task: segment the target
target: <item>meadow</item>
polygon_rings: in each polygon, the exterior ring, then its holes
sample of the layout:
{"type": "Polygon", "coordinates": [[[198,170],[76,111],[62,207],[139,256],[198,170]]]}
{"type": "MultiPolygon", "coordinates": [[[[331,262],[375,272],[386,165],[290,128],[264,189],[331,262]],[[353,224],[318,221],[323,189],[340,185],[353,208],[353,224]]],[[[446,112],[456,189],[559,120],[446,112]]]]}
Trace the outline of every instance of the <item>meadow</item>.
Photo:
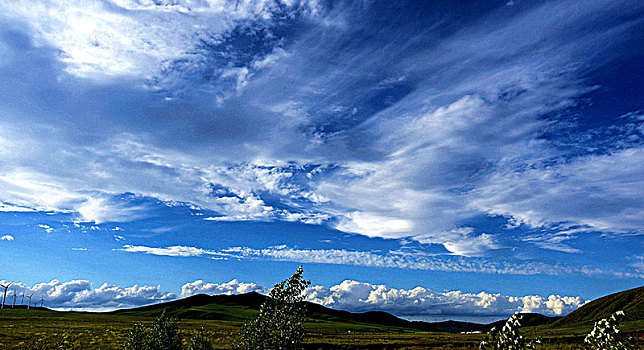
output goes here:
{"type": "MultiPolygon", "coordinates": [[[[122,344],[133,324],[137,322],[151,324],[155,317],[71,312],[59,312],[44,310],[5,309],[0,311],[0,348],[5,349],[117,349],[122,344]]],[[[305,325],[306,330],[305,345],[306,349],[416,349],[477,349],[484,335],[425,332],[401,328],[377,326],[377,325],[312,320],[305,325]]],[[[580,349],[584,335],[592,328],[590,324],[559,328],[552,328],[548,326],[525,327],[521,330],[528,338],[536,334],[543,339],[542,349],[580,349]]],[[[202,329],[215,349],[228,349],[244,320],[199,320],[181,319],[179,323],[184,335],[202,329]]],[[[639,338],[640,345],[644,340],[644,320],[623,323],[622,330],[639,338]]]]}

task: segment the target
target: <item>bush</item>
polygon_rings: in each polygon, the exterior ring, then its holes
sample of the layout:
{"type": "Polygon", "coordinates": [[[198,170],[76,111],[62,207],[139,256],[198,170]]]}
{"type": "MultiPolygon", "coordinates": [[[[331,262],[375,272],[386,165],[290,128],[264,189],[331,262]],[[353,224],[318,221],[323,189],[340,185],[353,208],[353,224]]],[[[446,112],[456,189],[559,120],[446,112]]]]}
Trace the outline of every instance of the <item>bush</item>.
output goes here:
{"type": "Polygon", "coordinates": [[[492,328],[484,340],[480,343],[479,347],[480,349],[503,350],[520,350],[533,349],[535,348],[535,344],[540,342],[538,339],[531,341],[525,339],[520,333],[518,329],[521,326],[520,321],[521,315],[516,313],[508,319],[503,327],[499,330],[492,328]]]}
{"type": "Polygon", "coordinates": [[[212,345],[208,339],[204,336],[204,332],[203,327],[199,332],[195,333],[190,339],[189,345],[188,346],[188,350],[211,350],[213,349],[212,345]]]}
{"type": "Polygon", "coordinates": [[[627,342],[617,339],[617,335],[620,331],[618,328],[619,323],[625,316],[623,311],[617,311],[608,318],[595,322],[594,326],[590,333],[584,338],[584,344],[586,349],[599,350],[620,350],[633,349],[634,347],[627,342]]]}
{"type": "Polygon", "coordinates": [[[301,265],[290,278],[275,285],[261,307],[257,318],[243,326],[237,342],[234,347],[240,349],[255,349],[259,350],[272,349],[300,349],[303,341],[304,331],[303,324],[305,320],[304,291],[310,283],[302,278],[303,269],[301,265]]]}
{"type": "Polygon", "coordinates": [[[121,346],[121,350],[150,350],[150,336],[148,332],[145,328],[143,324],[137,322],[133,327],[128,334],[126,342],[121,346]]]}
{"type": "Polygon", "coordinates": [[[156,319],[151,329],[146,329],[143,324],[139,323],[135,324],[129,333],[126,341],[121,347],[122,350],[181,350],[181,335],[176,318],[170,318],[166,316],[164,311],[162,315],[156,319]]]}

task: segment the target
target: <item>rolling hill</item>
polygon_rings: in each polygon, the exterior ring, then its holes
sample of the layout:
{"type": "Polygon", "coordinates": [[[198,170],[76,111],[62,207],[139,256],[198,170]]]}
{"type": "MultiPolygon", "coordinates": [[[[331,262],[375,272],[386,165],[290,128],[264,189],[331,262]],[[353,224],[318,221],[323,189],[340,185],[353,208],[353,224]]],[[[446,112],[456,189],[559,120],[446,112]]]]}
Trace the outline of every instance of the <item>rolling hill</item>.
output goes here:
{"type": "Polygon", "coordinates": [[[631,321],[644,320],[644,286],[611,294],[592,301],[586,304],[554,323],[554,327],[564,326],[587,323],[591,323],[608,317],[615,312],[621,310],[625,312],[625,321],[631,321]]]}
{"type": "MultiPolygon", "coordinates": [[[[137,316],[156,317],[165,311],[167,315],[184,319],[193,319],[238,321],[242,322],[253,318],[256,314],[266,297],[254,292],[236,295],[216,295],[212,296],[201,294],[174,301],[130,309],[117,310],[110,313],[115,314],[137,316]]],[[[306,307],[308,311],[308,322],[333,322],[345,324],[365,325],[411,329],[425,331],[442,332],[486,331],[496,324],[483,324],[455,321],[433,322],[411,321],[402,319],[386,312],[378,311],[371,311],[360,313],[356,313],[328,308],[318,304],[306,302],[306,307]]],[[[524,318],[526,325],[535,325],[551,323],[558,319],[537,314],[526,314],[524,318]]]]}

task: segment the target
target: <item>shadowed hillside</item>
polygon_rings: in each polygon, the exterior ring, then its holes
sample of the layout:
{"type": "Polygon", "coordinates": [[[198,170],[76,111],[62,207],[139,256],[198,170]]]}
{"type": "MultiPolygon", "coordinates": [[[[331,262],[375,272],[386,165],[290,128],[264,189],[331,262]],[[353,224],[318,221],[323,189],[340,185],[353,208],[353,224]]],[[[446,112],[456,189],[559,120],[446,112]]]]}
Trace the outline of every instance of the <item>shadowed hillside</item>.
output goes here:
{"type": "MultiPolygon", "coordinates": [[[[201,294],[174,301],[137,308],[113,311],[113,314],[138,316],[157,317],[164,311],[168,315],[185,319],[221,320],[242,322],[254,318],[266,297],[254,292],[236,295],[216,295],[212,296],[201,294]]],[[[495,323],[488,325],[468,322],[452,321],[437,322],[433,323],[428,322],[404,320],[386,312],[378,311],[372,311],[360,313],[331,309],[315,303],[305,302],[308,313],[308,322],[331,322],[403,328],[425,331],[442,332],[488,331],[495,323]]],[[[537,314],[528,314],[524,317],[526,325],[538,325],[551,323],[558,319],[537,314]]],[[[504,323],[505,320],[499,322],[504,323]]]]}
{"type": "Polygon", "coordinates": [[[553,324],[554,327],[594,322],[608,317],[616,311],[623,310],[625,314],[625,321],[635,321],[644,319],[644,286],[608,295],[584,305],[553,324]]]}

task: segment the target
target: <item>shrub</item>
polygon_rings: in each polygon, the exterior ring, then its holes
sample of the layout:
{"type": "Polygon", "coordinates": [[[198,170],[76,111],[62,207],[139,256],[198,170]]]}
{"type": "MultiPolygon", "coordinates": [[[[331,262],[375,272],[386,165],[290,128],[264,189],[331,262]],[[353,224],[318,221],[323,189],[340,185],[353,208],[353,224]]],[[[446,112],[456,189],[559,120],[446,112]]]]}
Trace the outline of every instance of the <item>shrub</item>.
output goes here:
{"type": "Polygon", "coordinates": [[[479,348],[483,350],[491,349],[496,350],[518,350],[533,349],[535,348],[535,344],[541,342],[537,339],[530,341],[525,339],[520,333],[518,329],[521,325],[520,322],[521,314],[516,313],[508,319],[503,327],[499,330],[492,328],[484,340],[480,343],[479,348]]]}
{"type": "Polygon", "coordinates": [[[211,350],[213,349],[212,345],[208,339],[204,336],[204,332],[203,327],[199,332],[195,333],[190,339],[189,345],[188,346],[188,350],[211,350]]]}
{"type": "Polygon", "coordinates": [[[257,318],[243,326],[235,347],[239,349],[255,349],[259,350],[270,349],[300,349],[303,341],[304,331],[303,324],[305,319],[304,292],[310,281],[306,281],[302,276],[303,270],[301,265],[294,274],[288,279],[276,284],[261,307],[257,318]]]}
{"type": "Polygon", "coordinates": [[[149,350],[151,341],[149,332],[145,329],[144,325],[140,323],[136,323],[133,327],[128,334],[126,341],[121,347],[122,350],[149,350]]]}
{"type": "Polygon", "coordinates": [[[595,322],[594,326],[590,333],[584,338],[584,344],[586,349],[599,350],[625,350],[635,348],[627,342],[617,339],[617,334],[620,332],[618,328],[619,323],[625,316],[623,311],[617,311],[608,318],[595,322]]]}
{"type": "Polygon", "coordinates": [[[181,350],[181,335],[176,318],[171,318],[166,316],[164,311],[162,315],[156,319],[151,329],[146,329],[141,323],[135,324],[129,333],[125,343],[121,347],[122,350],[181,350]]]}

